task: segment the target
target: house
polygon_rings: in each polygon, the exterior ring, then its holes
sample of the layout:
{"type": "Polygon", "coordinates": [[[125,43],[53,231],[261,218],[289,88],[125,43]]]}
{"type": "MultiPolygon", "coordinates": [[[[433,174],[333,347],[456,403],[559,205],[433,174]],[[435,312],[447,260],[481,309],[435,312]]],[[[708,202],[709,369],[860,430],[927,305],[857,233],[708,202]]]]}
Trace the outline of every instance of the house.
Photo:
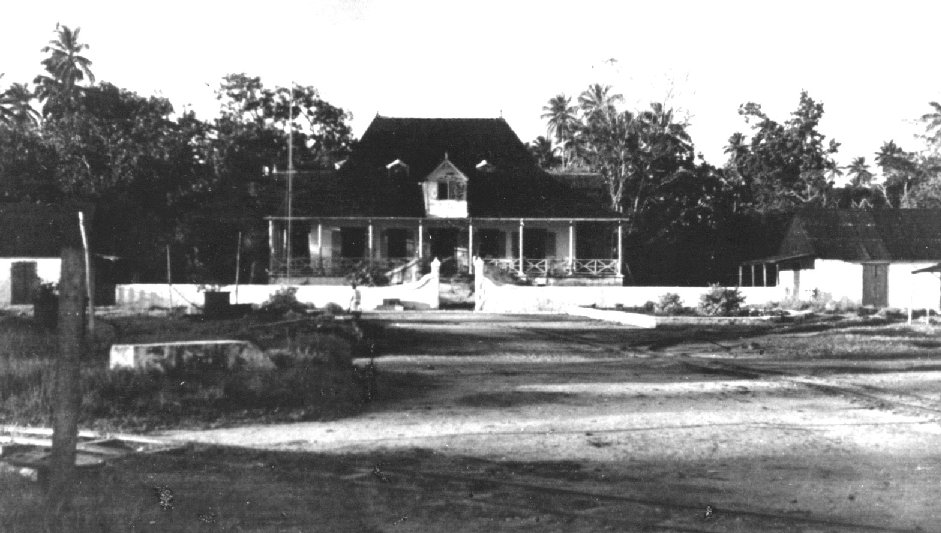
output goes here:
{"type": "Polygon", "coordinates": [[[271,283],[339,283],[352,268],[365,265],[386,272],[401,272],[401,268],[419,267],[436,257],[442,262],[442,272],[471,272],[474,257],[481,257],[489,267],[503,269],[549,284],[621,284],[623,259],[621,218],[596,199],[539,168],[522,142],[503,119],[439,119],[375,117],[343,166],[334,174],[293,173],[290,177],[313,192],[289,198],[278,215],[268,216],[271,283]]]}
{"type": "Polygon", "coordinates": [[[61,249],[66,244],[81,247],[77,213],[75,209],[24,203],[0,204],[0,292],[0,307],[15,305],[31,304],[34,292],[40,283],[58,283],[60,277],[61,249]]]}
{"type": "Polygon", "coordinates": [[[814,294],[866,306],[908,308],[912,306],[938,308],[939,286],[938,278],[929,273],[912,274],[941,262],[941,210],[913,209],[851,210],[845,209],[817,209],[797,212],[791,219],[776,253],[772,256],[743,263],[739,270],[739,285],[779,285],[791,298],[810,299],[814,294]]]}

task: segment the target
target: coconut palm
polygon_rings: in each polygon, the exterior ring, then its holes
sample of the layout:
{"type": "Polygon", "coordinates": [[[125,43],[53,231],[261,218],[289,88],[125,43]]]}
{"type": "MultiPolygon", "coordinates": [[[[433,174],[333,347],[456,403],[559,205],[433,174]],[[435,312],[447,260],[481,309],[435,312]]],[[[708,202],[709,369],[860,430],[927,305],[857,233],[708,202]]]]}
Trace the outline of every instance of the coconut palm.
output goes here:
{"type": "Polygon", "coordinates": [[[50,55],[40,62],[45,68],[48,75],[40,75],[35,80],[37,86],[37,94],[47,105],[51,102],[62,105],[67,108],[71,106],[75,96],[77,85],[82,82],[94,83],[95,78],[90,68],[92,61],[80,54],[90,46],[79,42],[80,27],[73,30],[63,25],[57,25],[56,30],[57,38],[51,41],[41,51],[50,55]]]}
{"type": "Polygon", "coordinates": [[[539,136],[531,143],[527,147],[539,166],[544,169],[550,169],[556,166],[560,163],[560,159],[556,154],[556,150],[553,146],[551,141],[545,137],[539,136]]]}
{"type": "Polygon", "coordinates": [[[578,125],[578,121],[576,115],[576,108],[571,105],[571,98],[563,94],[559,94],[551,99],[543,109],[542,118],[547,119],[549,133],[554,135],[555,139],[560,146],[562,151],[562,163],[565,167],[566,159],[567,145],[571,142],[578,125]]]}
{"type": "Polygon", "coordinates": [[[935,101],[928,102],[934,111],[925,114],[920,117],[920,120],[925,123],[926,135],[925,137],[932,142],[936,142],[941,141],[941,104],[935,101]]]}
{"type": "Polygon", "coordinates": [[[861,188],[866,188],[870,186],[874,175],[869,169],[869,166],[864,157],[855,157],[846,168],[847,173],[850,177],[850,183],[852,187],[861,188]]]}
{"type": "Polygon", "coordinates": [[[590,123],[594,121],[607,119],[613,116],[616,112],[616,103],[623,101],[623,96],[619,94],[612,94],[611,90],[611,86],[603,86],[596,83],[588,87],[578,98],[579,106],[586,123],[590,123]]]}
{"type": "Polygon", "coordinates": [[[13,126],[35,126],[38,122],[39,116],[35,109],[30,105],[33,95],[32,91],[24,84],[20,83],[14,83],[0,94],[0,121],[13,126]]]}

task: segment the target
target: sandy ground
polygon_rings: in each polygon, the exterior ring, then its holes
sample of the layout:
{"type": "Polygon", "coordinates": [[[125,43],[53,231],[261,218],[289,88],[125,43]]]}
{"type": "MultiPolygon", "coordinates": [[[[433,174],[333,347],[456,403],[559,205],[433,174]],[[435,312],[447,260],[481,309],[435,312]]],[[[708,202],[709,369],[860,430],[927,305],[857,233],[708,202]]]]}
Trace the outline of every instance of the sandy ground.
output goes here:
{"type": "Polygon", "coordinates": [[[341,460],[359,456],[374,467],[343,473],[350,483],[377,482],[364,513],[401,509],[402,520],[375,526],[382,531],[600,531],[941,531],[941,369],[924,350],[916,357],[832,359],[760,349],[776,332],[732,327],[703,339],[684,339],[682,329],[654,332],[556,316],[508,317],[457,312],[371,315],[386,329],[377,347],[381,400],[361,416],[332,422],[286,424],[171,433],[177,439],[279,451],[313,452],[341,460]]]}

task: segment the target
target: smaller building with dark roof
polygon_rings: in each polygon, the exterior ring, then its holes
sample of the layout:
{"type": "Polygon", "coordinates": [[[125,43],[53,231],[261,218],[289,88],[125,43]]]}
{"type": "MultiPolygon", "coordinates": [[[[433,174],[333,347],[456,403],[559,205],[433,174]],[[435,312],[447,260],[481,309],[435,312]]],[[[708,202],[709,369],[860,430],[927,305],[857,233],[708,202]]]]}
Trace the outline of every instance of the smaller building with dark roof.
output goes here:
{"type": "Polygon", "coordinates": [[[59,283],[61,260],[61,250],[65,245],[81,248],[81,239],[78,227],[77,209],[25,203],[0,204],[0,306],[31,304],[35,290],[42,283],[59,283]]]}
{"type": "Polygon", "coordinates": [[[793,216],[774,255],[744,263],[739,272],[739,283],[749,285],[780,284],[791,297],[804,300],[824,296],[867,306],[907,308],[939,307],[939,280],[930,273],[912,274],[941,262],[941,210],[927,209],[888,209],[876,210],[815,209],[801,211],[793,216]]]}
{"type": "Polygon", "coordinates": [[[391,118],[376,116],[339,171],[308,185],[305,194],[285,202],[280,213],[269,216],[270,274],[273,282],[313,281],[318,277],[336,277],[365,262],[388,270],[437,258],[458,271],[470,271],[473,257],[480,257],[490,265],[551,283],[582,282],[621,284],[623,256],[620,244],[621,217],[592,195],[566,180],[552,176],[540,168],[522,142],[503,119],[447,119],[391,118]]]}

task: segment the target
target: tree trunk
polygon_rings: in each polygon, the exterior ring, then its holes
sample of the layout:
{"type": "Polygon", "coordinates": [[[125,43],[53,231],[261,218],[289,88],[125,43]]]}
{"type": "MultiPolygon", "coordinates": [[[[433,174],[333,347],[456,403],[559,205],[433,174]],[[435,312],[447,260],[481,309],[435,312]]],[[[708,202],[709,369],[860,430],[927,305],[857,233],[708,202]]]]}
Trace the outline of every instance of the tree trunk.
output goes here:
{"type": "Polygon", "coordinates": [[[75,248],[64,248],[61,254],[62,261],[59,288],[59,301],[58,333],[59,356],[55,365],[53,419],[53,438],[49,469],[47,500],[51,512],[56,514],[69,504],[71,500],[75,469],[78,418],[81,398],[80,383],[80,358],[84,348],[85,312],[84,269],[82,252],[75,248]]]}

